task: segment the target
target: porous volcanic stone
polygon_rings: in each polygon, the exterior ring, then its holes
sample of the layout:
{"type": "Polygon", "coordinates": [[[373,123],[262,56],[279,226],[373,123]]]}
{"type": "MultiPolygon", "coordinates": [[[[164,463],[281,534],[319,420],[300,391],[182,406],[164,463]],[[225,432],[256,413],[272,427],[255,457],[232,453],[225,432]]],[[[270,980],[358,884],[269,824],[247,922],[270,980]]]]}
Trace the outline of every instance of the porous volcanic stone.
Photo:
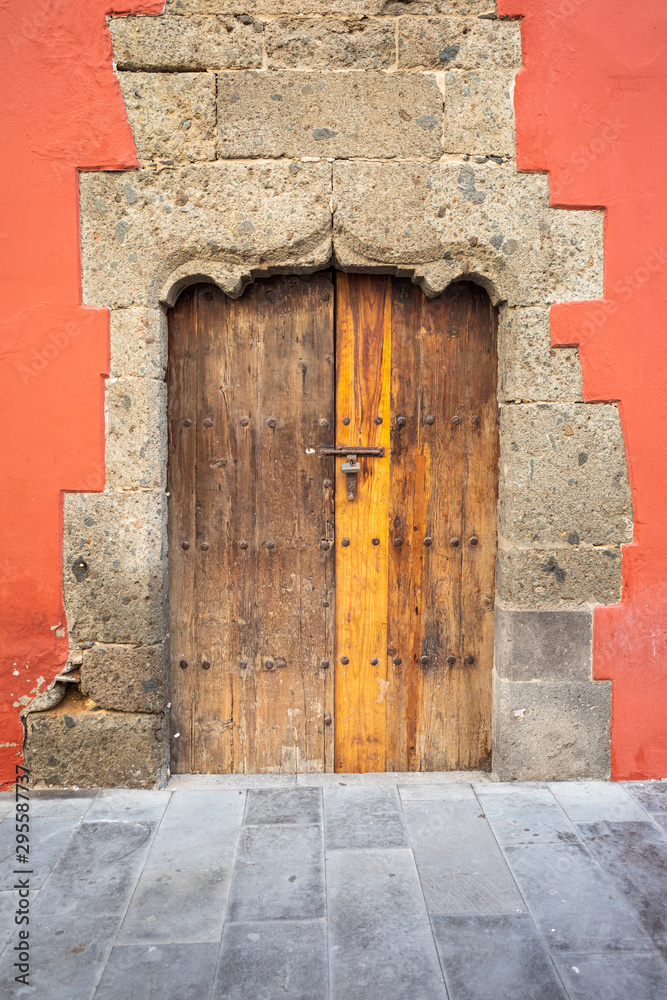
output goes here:
{"type": "Polygon", "coordinates": [[[582,401],[582,376],[577,347],[551,347],[549,309],[527,308],[502,308],[499,315],[498,338],[498,398],[500,402],[511,401],[529,402],[534,401],[582,401]]]}
{"type": "Polygon", "coordinates": [[[446,72],[444,77],[445,107],[445,119],[443,145],[445,152],[484,155],[513,156],[515,149],[515,132],[512,93],[513,89],[514,71],[505,69],[488,72],[481,70],[453,70],[446,72]]]}
{"type": "Polygon", "coordinates": [[[585,604],[615,604],[621,599],[621,547],[571,548],[553,548],[549,549],[521,549],[499,550],[496,565],[496,594],[501,601],[525,608],[576,607],[585,604]]]}
{"type": "Polygon", "coordinates": [[[526,682],[535,680],[558,681],[570,680],[579,681],[591,681],[592,659],[592,613],[589,609],[580,611],[562,610],[521,610],[505,608],[496,603],[494,623],[494,667],[497,678],[526,682]]]}
{"type": "Polygon", "coordinates": [[[105,386],[105,405],[106,417],[105,440],[106,482],[109,489],[142,487],[152,489],[164,488],[166,482],[167,438],[165,417],[167,405],[165,383],[156,379],[123,377],[119,379],[109,379],[105,386]]]}
{"type": "Polygon", "coordinates": [[[499,67],[521,68],[521,51],[520,24],[515,21],[474,20],[458,17],[401,17],[398,26],[398,64],[400,69],[420,67],[428,69],[477,69],[491,74],[499,67]]]}
{"type": "Polygon", "coordinates": [[[131,16],[110,19],[109,26],[112,36],[115,62],[120,70],[149,71],[189,71],[260,67],[262,63],[262,38],[245,19],[232,16],[194,17],[131,16]]]}
{"type": "Polygon", "coordinates": [[[145,160],[168,158],[177,160],[196,161],[215,159],[216,93],[214,74],[202,73],[118,73],[119,80],[139,158],[145,160]]]}
{"type": "Polygon", "coordinates": [[[92,648],[84,650],[80,684],[81,692],[103,708],[128,712],[149,713],[161,712],[165,706],[165,642],[154,645],[144,646],[95,644],[92,648]]]}
{"type": "Polygon", "coordinates": [[[110,361],[110,375],[115,378],[129,376],[164,379],[167,365],[167,332],[166,315],[161,309],[133,308],[112,309],[110,321],[111,342],[110,361]]]}
{"type": "Polygon", "coordinates": [[[265,38],[268,66],[274,68],[292,68],[373,70],[386,69],[394,65],[396,60],[394,23],[385,19],[299,18],[282,17],[268,22],[265,31],[265,38]]]}

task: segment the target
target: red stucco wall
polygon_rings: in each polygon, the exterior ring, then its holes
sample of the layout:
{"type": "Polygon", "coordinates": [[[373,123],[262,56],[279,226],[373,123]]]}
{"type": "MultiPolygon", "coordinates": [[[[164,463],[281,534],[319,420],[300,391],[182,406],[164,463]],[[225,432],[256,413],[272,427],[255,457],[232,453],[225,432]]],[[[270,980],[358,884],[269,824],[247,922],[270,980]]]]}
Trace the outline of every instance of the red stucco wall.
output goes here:
{"type": "MultiPolygon", "coordinates": [[[[111,65],[111,45],[104,19],[105,12],[159,13],[161,0],[5,0],[0,6],[0,113],[2,117],[0,277],[3,307],[0,327],[0,781],[11,781],[21,748],[20,706],[52,680],[66,660],[67,644],[61,582],[62,491],[103,489],[103,378],[108,362],[108,313],[81,306],[77,169],[124,169],[136,164],[134,146],[111,65]]],[[[662,0],[631,4],[624,0],[499,0],[500,12],[523,18],[524,69],[516,80],[517,158],[521,170],[549,170],[553,205],[606,208],[604,301],[552,307],[553,343],[580,345],[587,400],[619,400],[634,504],[635,542],[625,549],[623,603],[595,611],[594,676],[613,679],[612,757],[614,778],[667,777],[667,469],[664,455],[667,424],[667,203],[663,187],[667,149],[667,8],[662,0]]]]}

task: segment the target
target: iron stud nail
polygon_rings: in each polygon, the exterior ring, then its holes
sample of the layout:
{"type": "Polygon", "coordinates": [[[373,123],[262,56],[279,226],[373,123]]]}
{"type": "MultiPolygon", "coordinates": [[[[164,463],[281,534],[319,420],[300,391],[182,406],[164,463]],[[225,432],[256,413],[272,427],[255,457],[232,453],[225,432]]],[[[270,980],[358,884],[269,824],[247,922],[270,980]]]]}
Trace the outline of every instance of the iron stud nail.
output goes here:
{"type": "Polygon", "coordinates": [[[456,426],[460,424],[461,422],[461,417],[458,415],[456,415],[452,417],[451,423],[456,426]]]}
{"type": "Polygon", "coordinates": [[[432,537],[428,536],[426,536],[423,541],[424,546],[428,547],[431,546],[431,545],[433,541],[432,537]]]}
{"type": "Polygon", "coordinates": [[[325,713],[324,718],[324,722],[326,726],[331,726],[332,722],[331,716],[327,713],[325,713]]]}
{"type": "Polygon", "coordinates": [[[206,427],[210,427],[213,425],[213,421],[209,418],[206,418],[203,422],[204,426],[206,427]]]}
{"type": "Polygon", "coordinates": [[[329,550],[330,546],[330,545],[329,541],[323,539],[320,543],[320,548],[323,550],[329,550]]]}
{"type": "Polygon", "coordinates": [[[397,536],[394,540],[394,546],[398,547],[402,546],[403,542],[403,538],[397,536]]]}
{"type": "Polygon", "coordinates": [[[343,547],[348,547],[350,544],[350,540],[347,538],[343,538],[341,543],[343,547]]]}
{"type": "Polygon", "coordinates": [[[349,658],[346,656],[341,656],[340,661],[343,665],[345,665],[349,664],[349,658]]]}
{"type": "Polygon", "coordinates": [[[470,545],[475,547],[478,543],[478,539],[477,537],[473,535],[470,539],[470,545]]]}
{"type": "Polygon", "coordinates": [[[275,664],[273,659],[268,658],[264,661],[264,665],[267,670],[271,670],[274,669],[275,664]]]}
{"type": "Polygon", "coordinates": [[[465,663],[469,665],[471,665],[475,662],[475,658],[472,654],[468,654],[465,658],[465,663]]]}
{"type": "Polygon", "coordinates": [[[275,541],[271,540],[270,540],[266,542],[266,547],[271,550],[275,548],[275,541]]]}
{"type": "Polygon", "coordinates": [[[202,668],[205,670],[209,670],[211,667],[211,662],[208,660],[204,660],[202,663],[202,668]]]}
{"type": "Polygon", "coordinates": [[[396,418],[396,424],[398,427],[402,427],[406,425],[406,417],[401,415],[396,418]]]}
{"type": "Polygon", "coordinates": [[[396,665],[401,665],[402,661],[401,657],[397,656],[396,655],[393,659],[393,663],[396,665]]]}
{"type": "Polygon", "coordinates": [[[202,551],[208,551],[209,547],[209,543],[205,542],[203,542],[200,547],[202,551]]]}
{"type": "Polygon", "coordinates": [[[192,425],[192,420],[188,418],[187,418],[183,420],[183,426],[186,427],[191,427],[192,425]]]}
{"type": "Polygon", "coordinates": [[[379,661],[377,657],[372,657],[370,660],[371,665],[375,666],[378,665],[379,661]]]}
{"type": "Polygon", "coordinates": [[[327,419],[323,418],[319,420],[319,425],[320,427],[325,429],[329,427],[329,422],[327,419]]]}
{"type": "Polygon", "coordinates": [[[383,418],[379,415],[374,418],[374,423],[378,425],[382,424],[383,422],[383,418]]]}
{"type": "Polygon", "coordinates": [[[348,425],[350,424],[350,418],[348,417],[344,417],[342,421],[343,424],[347,426],[348,425]]]}
{"type": "Polygon", "coordinates": [[[239,548],[245,551],[248,547],[248,542],[242,539],[239,543],[239,548]]]}
{"type": "Polygon", "coordinates": [[[249,419],[247,416],[243,416],[240,420],[241,425],[245,427],[249,424],[249,419]]]}
{"type": "Polygon", "coordinates": [[[427,655],[421,655],[420,660],[421,664],[425,666],[429,664],[430,662],[430,657],[427,655]]]}
{"type": "Polygon", "coordinates": [[[372,541],[372,545],[374,546],[378,546],[380,543],[380,539],[378,538],[373,538],[372,541]]]}
{"type": "Polygon", "coordinates": [[[321,669],[328,669],[330,665],[330,661],[326,659],[322,659],[324,660],[321,660],[319,665],[321,669]]]}
{"type": "Polygon", "coordinates": [[[459,544],[459,539],[456,537],[454,537],[450,539],[450,545],[453,547],[457,547],[459,544]]]}
{"type": "Polygon", "coordinates": [[[424,421],[426,425],[433,425],[435,422],[435,416],[433,415],[427,415],[424,421]]]}
{"type": "Polygon", "coordinates": [[[272,428],[275,428],[277,423],[276,418],[271,417],[266,420],[268,426],[272,428]]]}
{"type": "Polygon", "coordinates": [[[479,425],[480,421],[480,419],[478,415],[473,415],[471,418],[471,424],[475,426],[479,425]]]}
{"type": "Polygon", "coordinates": [[[450,654],[446,659],[446,663],[451,666],[456,662],[456,658],[455,656],[450,654]]]}
{"type": "Polygon", "coordinates": [[[325,600],[323,601],[322,602],[322,606],[325,607],[325,608],[330,606],[329,603],[329,601],[325,600]]]}
{"type": "Polygon", "coordinates": [[[190,542],[184,540],[181,544],[182,549],[187,551],[190,547],[190,542]]]}
{"type": "Polygon", "coordinates": [[[180,660],[179,665],[182,669],[186,669],[187,668],[189,664],[187,660],[183,659],[184,660],[180,660]]]}
{"type": "Polygon", "coordinates": [[[330,488],[331,484],[331,480],[327,479],[324,479],[322,484],[325,489],[326,489],[330,488]]]}
{"type": "Polygon", "coordinates": [[[249,663],[245,660],[241,660],[239,664],[240,669],[247,669],[249,663]]]}

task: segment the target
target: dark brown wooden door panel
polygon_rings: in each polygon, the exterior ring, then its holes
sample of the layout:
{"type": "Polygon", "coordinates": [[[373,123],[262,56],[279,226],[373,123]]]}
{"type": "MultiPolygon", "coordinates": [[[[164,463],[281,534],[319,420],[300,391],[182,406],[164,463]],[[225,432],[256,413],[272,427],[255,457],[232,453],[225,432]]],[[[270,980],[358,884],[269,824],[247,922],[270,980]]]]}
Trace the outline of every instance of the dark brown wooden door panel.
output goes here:
{"type": "Polygon", "coordinates": [[[322,484],[333,472],[333,460],[319,458],[317,447],[333,442],[333,288],[328,273],[306,279],[290,277],[257,282],[238,300],[231,300],[212,285],[187,289],[169,316],[169,496],[170,635],[172,666],[173,766],[175,772],[240,772],[319,771],[331,766],[331,728],[324,723],[331,712],[332,671],[322,663],[333,660],[332,554],[320,544],[332,535],[332,490],[322,484]]]}
{"type": "Polygon", "coordinates": [[[496,316],[484,290],[462,282],[431,301],[411,282],[384,276],[336,274],[336,314],[331,274],[308,277],[281,277],[255,283],[239,300],[231,300],[213,286],[196,286],[183,293],[169,318],[169,545],[172,678],[173,771],[178,772],[287,772],[332,770],[340,770],[440,770],[490,766],[492,636],[497,494],[496,316]],[[319,447],[336,445],[385,447],[384,457],[359,456],[355,500],[348,500],[342,459],[322,458],[319,447]]]}

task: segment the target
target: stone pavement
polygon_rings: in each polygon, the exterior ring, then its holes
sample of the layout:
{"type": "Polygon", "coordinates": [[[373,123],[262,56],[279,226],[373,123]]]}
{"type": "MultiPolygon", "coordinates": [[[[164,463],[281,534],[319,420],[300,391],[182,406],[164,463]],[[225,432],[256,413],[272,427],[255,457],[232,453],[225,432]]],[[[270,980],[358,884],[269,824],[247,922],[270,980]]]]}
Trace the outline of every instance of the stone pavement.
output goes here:
{"type": "Polygon", "coordinates": [[[31,988],[13,983],[16,893],[13,889],[14,796],[0,795],[0,996],[8,998],[30,996],[45,1000],[366,1000],[663,1000],[667,997],[667,782],[612,783],[498,784],[481,775],[179,776],[163,791],[41,792],[32,795],[31,988]]]}

